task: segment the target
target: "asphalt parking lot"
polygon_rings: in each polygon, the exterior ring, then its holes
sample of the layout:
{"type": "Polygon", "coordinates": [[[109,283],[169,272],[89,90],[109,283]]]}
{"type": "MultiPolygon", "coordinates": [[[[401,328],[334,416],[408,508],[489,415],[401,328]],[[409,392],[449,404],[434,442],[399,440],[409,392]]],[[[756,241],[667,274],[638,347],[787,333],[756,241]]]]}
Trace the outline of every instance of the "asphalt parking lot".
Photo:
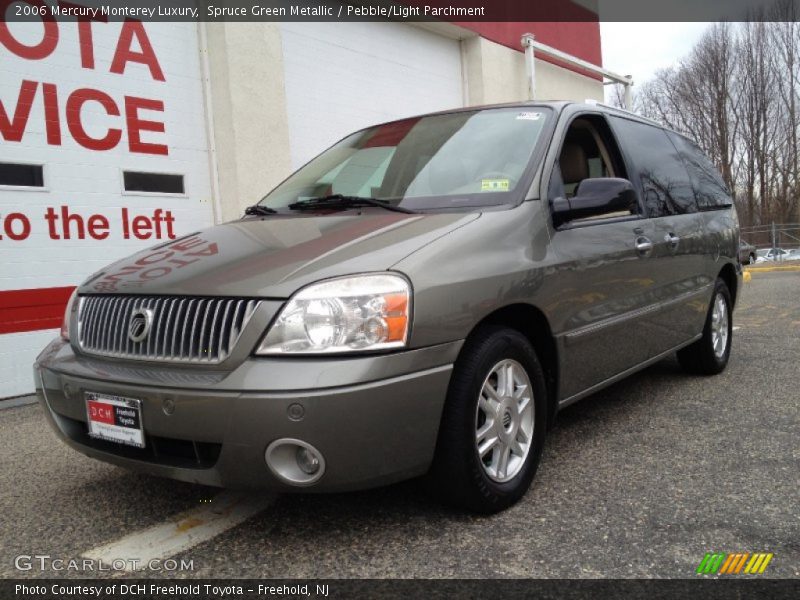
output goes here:
{"type": "MultiPolygon", "coordinates": [[[[692,577],[705,552],[774,552],[765,577],[800,577],[800,424],[798,362],[800,355],[800,272],[760,272],[746,285],[734,318],[734,348],[728,371],[711,379],[683,375],[674,360],[666,360],[563,411],[549,437],[537,479],[528,495],[515,507],[494,517],[476,517],[447,509],[432,502],[416,481],[368,492],[328,496],[281,496],[245,522],[176,555],[193,562],[193,570],[177,574],[202,577],[559,577],[692,577]]],[[[48,429],[38,404],[0,410],[0,577],[86,576],[92,573],[15,570],[15,556],[39,554],[68,559],[213,500],[217,490],[138,475],[88,459],[62,445],[48,429]]]]}

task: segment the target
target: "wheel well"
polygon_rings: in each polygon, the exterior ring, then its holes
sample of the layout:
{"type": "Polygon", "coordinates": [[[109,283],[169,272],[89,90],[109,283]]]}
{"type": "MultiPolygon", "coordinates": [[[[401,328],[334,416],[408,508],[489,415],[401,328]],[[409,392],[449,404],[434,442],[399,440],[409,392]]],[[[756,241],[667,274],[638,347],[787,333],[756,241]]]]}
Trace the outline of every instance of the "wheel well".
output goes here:
{"type": "Polygon", "coordinates": [[[512,328],[526,336],[533,346],[545,374],[548,397],[548,428],[553,423],[557,406],[558,382],[558,373],[559,367],[557,346],[546,317],[538,308],[528,304],[514,304],[499,309],[486,316],[475,326],[474,331],[486,324],[500,325],[512,328]]]}
{"type": "Polygon", "coordinates": [[[719,274],[719,276],[725,283],[731,295],[731,299],[734,306],[736,302],[738,289],[738,280],[735,268],[732,264],[728,263],[722,269],[719,274]]]}

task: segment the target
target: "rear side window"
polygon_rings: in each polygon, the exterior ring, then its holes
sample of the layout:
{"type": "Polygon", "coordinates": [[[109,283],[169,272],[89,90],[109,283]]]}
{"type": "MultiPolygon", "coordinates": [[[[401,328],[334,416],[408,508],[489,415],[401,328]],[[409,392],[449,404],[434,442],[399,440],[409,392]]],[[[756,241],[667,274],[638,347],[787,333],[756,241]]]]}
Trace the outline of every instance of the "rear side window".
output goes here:
{"type": "Polygon", "coordinates": [[[697,212],[698,208],[689,176],[680,156],[664,130],[653,126],[619,117],[610,117],[618,138],[640,178],[645,208],[649,217],[658,217],[697,212]]]}
{"type": "Polygon", "coordinates": [[[689,173],[695,192],[699,208],[703,210],[718,208],[729,208],[732,204],[729,191],[717,169],[698,146],[683,136],[670,132],[669,135],[682,158],[689,173]]]}

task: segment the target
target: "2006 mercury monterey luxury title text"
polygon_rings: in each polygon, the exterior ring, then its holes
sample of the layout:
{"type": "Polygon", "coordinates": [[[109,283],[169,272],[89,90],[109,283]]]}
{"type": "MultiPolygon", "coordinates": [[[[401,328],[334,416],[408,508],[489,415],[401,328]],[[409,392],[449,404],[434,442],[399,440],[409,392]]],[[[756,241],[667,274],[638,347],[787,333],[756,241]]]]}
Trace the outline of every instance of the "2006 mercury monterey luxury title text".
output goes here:
{"type": "Polygon", "coordinates": [[[147,473],[218,486],[327,491],[365,488],[425,474],[442,498],[480,512],[507,508],[524,494],[534,477],[547,431],[558,409],[674,352],[691,373],[713,374],[725,369],[731,348],[733,308],[742,272],[737,260],[738,222],[728,193],[714,167],[690,140],[630,114],[597,105],[538,103],[459,110],[387,123],[352,134],[297,171],[238,220],[183,237],[112,264],[83,283],[70,300],[61,334],[39,355],[35,367],[37,391],[51,425],[66,443],[90,456],[147,473]]]}

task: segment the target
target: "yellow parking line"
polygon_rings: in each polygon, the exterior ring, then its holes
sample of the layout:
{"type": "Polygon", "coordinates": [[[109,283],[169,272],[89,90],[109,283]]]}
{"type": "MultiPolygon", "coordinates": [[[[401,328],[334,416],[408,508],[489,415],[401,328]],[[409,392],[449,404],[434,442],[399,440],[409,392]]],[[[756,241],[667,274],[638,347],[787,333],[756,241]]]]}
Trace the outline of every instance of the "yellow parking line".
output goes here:
{"type": "Polygon", "coordinates": [[[744,270],[745,273],[750,273],[767,272],[780,271],[795,272],[800,271],[800,265],[793,265],[789,266],[779,266],[757,267],[746,267],[744,270]]]}

